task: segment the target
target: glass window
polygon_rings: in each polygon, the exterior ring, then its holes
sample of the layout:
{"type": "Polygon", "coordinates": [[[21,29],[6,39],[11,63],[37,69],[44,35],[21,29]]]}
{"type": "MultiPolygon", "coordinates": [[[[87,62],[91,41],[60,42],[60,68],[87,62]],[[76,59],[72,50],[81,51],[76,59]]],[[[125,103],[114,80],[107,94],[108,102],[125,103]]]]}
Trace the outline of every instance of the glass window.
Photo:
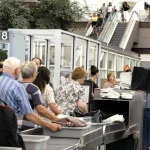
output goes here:
{"type": "Polygon", "coordinates": [[[116,78],[119,78],[120,76],[121,71],[122,73],[123,67],[123,56],[121,56],[117,55],[117,66],[116,71],[117,69],[116,78]]]}
{"type": "Polygon", "coordinates": [[[54,45],[50,45],[49,59],[49,63],[50,67],[52,65],[54,65],[55,61],[55,46],[54,45]]]}
{"type": "Polygon", "coordinates": [[[97,66],[97,62],[98,52],[98,44],[97,44],[90,42],[89,53],[89,68],[92,64],[93,65],[97,66]]]}
{"type": "Polygon", "coordinates": [[[108,60],[108,70],[112,72],[113,71],[115,71],[115,67],[116,69],[115,64],[115,54],[109,53],[108,60]]]}
{"type": "Polygon", "coordinates": [[[131,66],[129,65],[130,63],[130,59],[126,57],[124,57],[124,66],[127,65],[131,66]]]}
{"type": "Polygon", "coordinates": [[[135,65],[136,67],[136,61],[133,59],[131,59],[130,61],[130,65],[132,72],[135,65]]]}
{"type": "MultiPolygon", "coordinates": [[[[25,49],[25,61],[29,61],[30,59],[30,55],[29,57],[30,53],[29,51],[30,47],[30,40],[29,36],[26,36],[26,40],[25,49]]],[[[31,59],[32,59],[32,58],[31,57],[31,59]]]]}
{"type": "Polygon", "coordinates": [[[141,61],[137,60],[137,66],[140,67],[141,67],[141,61]]]}
{"type": "Polygon", "coordinates": [[[8,58],[8,50],[0,50],[0,62],[3,61],[8,58]]]}
{"type": "Polygon", "coordinates": [[[107,78],[107,71],[105,70],[101,70],[100,73],[100,78],[107,78]]]}
{"type": "Polygon", "coordinates": [[[46,57],[46,41],[45,40],[35,39],[34,38],[33,51],[33,56],[31,57],[39,57],[42,61],[42,65],[47,65],[45,64],[46,62],[45,63],[46,57]]]}
{"type": "Polygon", "coordinates": [[[107,69],[107,52],[103,52],[102,50],[101,55],[101,59],[100,57],[101,61],[100,64],[100,68],[105,69],[107,69]]]}
{"type": "Polygon", "coordinates": [[[61,48],[62,52],[61,50],[61,67],[64,68],[70,68],[71,69],[72,62],[72,58],[73,44],[73,37],[65,34],[62,34],[61,40],[62,38],[61,48]]]}
{"type": "Polygon", "coordinates": [[[81,67],[85,68],[84,64],[85,66],[85,56],[86,50],[87,42],[88,41],[77,38],[77,41],[76,46],[77,44],[76,53],[75,59],[76,61],[76,66],[83,66],[81,67]]]}

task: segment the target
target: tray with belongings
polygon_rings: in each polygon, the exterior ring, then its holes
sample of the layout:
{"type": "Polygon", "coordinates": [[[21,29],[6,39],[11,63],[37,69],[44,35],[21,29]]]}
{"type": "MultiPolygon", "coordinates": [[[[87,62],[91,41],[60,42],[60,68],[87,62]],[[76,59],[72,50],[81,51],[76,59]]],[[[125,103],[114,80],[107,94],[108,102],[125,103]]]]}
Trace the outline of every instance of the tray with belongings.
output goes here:
{"type": "Polygon", "coordinates": [[[127,91],[123,90],[117,90],[111,89],[107,88],[109,89],[101,89],[101,94],[100,92],[101,98],[106,99],[126,99],[124,100],[128,99],[126,100],[131,100],[135,92],[136,91],[133,91],[129,90],[131,91],[127,90],[129,91],[125,90],[127,91]]]}
{"type": "Polygon", "coordinates": [[[63,125],[62,126],[62,129],[59,131],[54,132],[44,127],[43,130],[44,128],[44,135],[47,135],[51,137],[57,137],[72,138],[80,138],[83,134],[88,132],[89,130],[90,132],[91,125],[89,125],[85,122],[75,117],[72,117],[63,115],[59,115],[58,117],[59,119],[51,122],[53,122],[59,124],[63,125]]]}

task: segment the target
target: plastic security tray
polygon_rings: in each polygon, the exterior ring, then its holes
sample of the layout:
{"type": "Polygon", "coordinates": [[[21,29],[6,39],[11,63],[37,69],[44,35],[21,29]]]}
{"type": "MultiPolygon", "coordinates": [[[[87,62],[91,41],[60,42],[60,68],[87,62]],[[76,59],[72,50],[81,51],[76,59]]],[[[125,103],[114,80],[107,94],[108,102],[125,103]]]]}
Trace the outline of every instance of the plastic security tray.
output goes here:
{"type": "Polygon", "coordinates": [[[61,131],[53,132],[49,130],[46,128],[44,128],[44,135],[46,135],[52,137],[59,137],[74,138],[80,138],[83,134],[88,132],[89,131],[90,131],[91,126],[89,125],[85,127],[62,127],[62,130],[61,131]]]}
{"type": "Polygon", "coordinates": [[[22,148],[9,147],[0,147],[0,150],[22,150],[22,148]]]}
{"type": "Polygon", "coordinates": [[[31,135],[22,135],[22,137],[25,143],[26,149],[27,150],[46,150],[47,142],[50,138],[49,136],[45,136],[31,135]]]}

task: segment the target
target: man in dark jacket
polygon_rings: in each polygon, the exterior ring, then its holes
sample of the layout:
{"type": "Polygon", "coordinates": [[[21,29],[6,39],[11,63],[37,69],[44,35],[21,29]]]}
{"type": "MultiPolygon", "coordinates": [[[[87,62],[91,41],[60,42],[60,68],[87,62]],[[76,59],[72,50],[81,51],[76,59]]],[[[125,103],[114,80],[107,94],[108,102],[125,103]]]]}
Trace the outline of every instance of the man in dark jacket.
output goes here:
{"type": "Polygon", "coordinates": [[[0,76],[3,72],[3,64],[4,63],[0,62],[0,76]]]}
{"type": "Polygon", "coordinates": [[[95,28],[96,26],[96,30],[97,38],[99,36],[102,29],[103,23],[103,18],[99,15],[101,14],[96,15],[98,16],[98,18],[95,28]]]}

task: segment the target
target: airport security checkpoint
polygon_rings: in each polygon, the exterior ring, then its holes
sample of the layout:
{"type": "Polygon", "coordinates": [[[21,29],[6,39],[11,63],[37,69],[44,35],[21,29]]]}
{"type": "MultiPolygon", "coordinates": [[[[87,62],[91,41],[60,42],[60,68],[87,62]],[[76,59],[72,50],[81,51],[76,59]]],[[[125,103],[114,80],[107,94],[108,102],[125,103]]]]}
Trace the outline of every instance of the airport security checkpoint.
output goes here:
{"type": "MultiPolygon", "coordinates": [[[[55,89],[61,84],[61,75],[67,74],[71,75],[76,66],[82,66],[87,72],[86,78],[81,86],[86,92],[86,101],[88,112],[83,114],[78,110],[70,115],[72,116],[60,115],[60,121],[52,121],[62,125],[62,130],[54,132],[43,126],[38,126],[32,129],[22,130],[19,131],[25,144],[27,150],[148,150],[149,148],[149,98],[149,70],[141,67],[134,67],[132,72],[121,71],[119,76],[120,80],[120,84],[118,86],[111,88],[95,88],[93,93],[91,92],[93,89],[93,81],[88,80],[91,63],[93,59],[95,64],[99,69],[102,55],[101,48],[101,43],[88,38],[79,36],[62,30],[42,30],[20,29],[9,29],[8,57],[14,57],[18,58],[23,62],[32,60],[32,58],[42,56],[43,65],[47,67],[51,72],[50,77],[55,89]],[[69,121],[75,124],[71,126],[61,122],[65,117],[68,117],[69,121]],[[91,54],[85,52],[83,45],[86,45],[93,50],[91,54]],[[44,47],[40,52],[38,48],[44,45],[44,47]],[[66,53],[68,53],[69,57],[65,58],[66,53]],[[88,43],[85,43],[81,40],[84,40],[88,43]],[[65,59],[69,59],[68,63],[65,59]],[[90,57],[93,55],[94,59],[90,57]],[[69,52],[67,48],[69,47],[69,52]]],[[[0,150],[20,150],[23,148],[11,148],[0,147],[0,150]]],[[[100,83],[100,78],[98,76],[97,83],[100,83]]],[[[5,60],[3,65],[5,67],[5,60]]],[[[98,74],[101,74],[100,70],[98,74]]]]}

